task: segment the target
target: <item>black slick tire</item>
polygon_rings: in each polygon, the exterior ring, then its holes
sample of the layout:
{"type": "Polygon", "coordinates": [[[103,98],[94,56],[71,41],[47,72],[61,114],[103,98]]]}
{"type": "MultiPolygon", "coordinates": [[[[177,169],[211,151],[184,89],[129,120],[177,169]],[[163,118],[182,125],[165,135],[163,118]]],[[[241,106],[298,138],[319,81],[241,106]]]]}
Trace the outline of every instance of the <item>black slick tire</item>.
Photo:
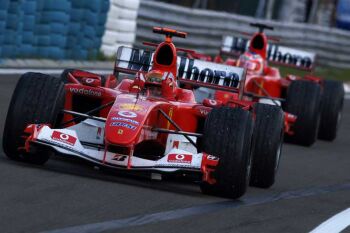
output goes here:
{"type": "Polygon", "coordinates": [[[235,199],[241,197],[246,191],[249,182],[251,163],[251,142],[253,130],[253,119],[251,113],[240,108],[220,107],[212,110],[209,114],[205,122],[203,135],[202,148],[205,153],[219,157],[219,161],[213,173],[213,177],[216,181],[215,185],[204,182],[201,183],[201,189],[203,193],[213,195],[235,199]]]}
{"type": "Polygon", "coordinates": [[[292,82],[288,88],[286,100],[284,108],[286,112],[296,115],[297,119],[292,129],[294,133],[293,135],[285,135],[286,141],[300,145],[307,146],[311,146],[316,140],[318,129],[320,116],[321,92],[321,88],[319,84],[310,81],[302,80],[297,80],[292,82]]]}
{"type": "Polygon", "coordinates": [[[38,124],[42,123],[51,124],[53,127],[56,123],[56,120],[59,113],[63,108],[65,95],[64,85],[60,79],[47,75],[39,73],[34,73],[30,72],[22,75],[19,80],[13,93],[7,114],[3,136],[3,149],[8,158],[13,160],[27,162],[35,164],[44,164],[49,158],[49,153],[45,153],[25,154],[17,149],[24,146],[25,139],[23,138],[25,127],[29,124],[38,124]]]}
{"type": "Polygon", "coordinates": [[[323,81],[323,90],[321,104],[321,116],[318,134],[318,138],[323,140],[332,141],[336,138],[338,128],[341,121],[342,112],[344,99],[344,88],[342,83],[338,81],[328,80],[323,81]]]}
{"type": "Polygon", "coordinates": [[[284,129],[284,114],[282,110],[279,106],[258,103],[254,105],[255,120],[253,136],[252,157],[252,168],[250,180],[250,185],[255,187],[264,188],[269,188],[274,184],[280,160],[283,141],[284,129]]]}

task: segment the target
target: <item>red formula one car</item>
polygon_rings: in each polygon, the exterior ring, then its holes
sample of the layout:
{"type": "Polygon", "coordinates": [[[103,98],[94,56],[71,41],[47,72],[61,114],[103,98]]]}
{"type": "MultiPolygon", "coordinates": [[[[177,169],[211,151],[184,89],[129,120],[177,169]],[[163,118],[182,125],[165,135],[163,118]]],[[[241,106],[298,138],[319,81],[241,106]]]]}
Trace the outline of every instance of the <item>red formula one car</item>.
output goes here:
{"type": "Polygon", "coordinates": [[[177,56],[178,50],[172,42],[172,36],[185,37],[186,33],[164,28],[154,28],[155,33],[165,34],[166,40],[158,45],[154,52],[124,47],[119,48],[115,65],[114,74],[104,77],[91,73],[78,70],[65,70],[60,78],[38,73],[26,73],[20,79],[13,94],[6,121],[3,145],[5,153],[10,159],[43,165],[48,160],[51,152],[81,158],[101,166],[127,170],[147,171],[158,174],[173,173],[193,174],[201,183],[201,189],[204,193],[233,198],[238,198],[244,194],[248,185],[266,188],[273,185],[279,162],[283,135],[283,112],[276,106],[257,104],[239,99],[230,102],[230,107],[220,107],[216,101],[206,99],[201,103],[197,103],[192,90],[180,88],[179,85],[198,86],[234,92],[242,97],[246,70],[240,67],[229,66],[177,56]]]}
{"type": "MultiPolygon", "coordinates": [[[[282,77],[278,68],[271,67],[266,63],[272,63],[312,71],[314,67],[316,55],[313,53],[267,43],[268,39],[277,40],[273,38],[268,38],[264,33],[264,29],[268,29],[273,30],[273,28],[262,24],[253,24],[251,25],[259,28],[259,32],[255,33],[250,40],[229,36],[225,36],[223,42],[223,46],[219,56],[215,57],[215,62],[223,63],[228,65],[246,67],[248,73],[245,88],[246,93],[250,93],[253,100],[254,101],[276,104],[281,104],[286,114],[286,126],[285,128],[287,141],[307,146],[311,145],[315,142],[317,135],[319,139],[331,141],[335,139],[341,117],[344,95],[344,89],[342,83],[336,81],[324,80],[311,74],[303,77],[299,77],[295,75],[289,75],[282,77]],[[231,58],[238,54],[243,54],[237,59],[231,58]],[[222,56],[230,56],[224,61],[222,56]]],[[[222,100],[232,97],[226,93],[220,92],[216,94],[216,98],[222,100]]]]}

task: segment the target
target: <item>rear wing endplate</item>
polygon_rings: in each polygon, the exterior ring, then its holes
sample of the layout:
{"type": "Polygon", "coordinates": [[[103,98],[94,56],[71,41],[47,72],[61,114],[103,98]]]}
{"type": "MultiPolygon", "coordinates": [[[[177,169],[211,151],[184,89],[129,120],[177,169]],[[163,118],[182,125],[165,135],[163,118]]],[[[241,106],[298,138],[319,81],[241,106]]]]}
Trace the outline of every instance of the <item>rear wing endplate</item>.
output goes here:
{"type": "MultiPolygon", "coordinates": [[[[277,65],[281,65],[290,67],[309,71],[313,70],[315,64],[316,54],[312,52],[292,48],[269,43],[268,42],[267,51],[267,58],[269,62],[277,65]]],[[[250,40],[243,38],[231,36],[224,36],[221,51],[221,53],[229,55],[238,56],[248,50],[250,40]]]]}

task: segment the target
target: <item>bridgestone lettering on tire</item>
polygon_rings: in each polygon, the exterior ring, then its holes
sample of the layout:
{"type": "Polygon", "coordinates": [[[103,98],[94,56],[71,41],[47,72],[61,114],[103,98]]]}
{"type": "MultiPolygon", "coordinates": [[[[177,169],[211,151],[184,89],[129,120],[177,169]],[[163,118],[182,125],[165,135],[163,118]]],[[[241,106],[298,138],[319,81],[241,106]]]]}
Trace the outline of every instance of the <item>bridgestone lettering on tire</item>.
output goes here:
{"type": "Polygon", "coordinates": [[[251,153],[251,141],[253,129],[253,122],[251,113],[242,109],[238,108],[221,107],[212,110],[207,117],[204,128],[202,147],[203,151],[211,155],[219,157],[219,162],[213,175],[216,180],[216,183],[212,185],[203,182],[201,185],[201,189],[203,193],[231,198],[240,198],[246,191],[249,180],[250,173],[251,153]]]}
{"type": "Polygon", "coordinates": [[[5,153],[10,159],[38,164],[44,164],[48,159],[50,154],[46,153],[24,154],[19,152],[18,148],[24,146],[23,131],[28,124],[35,124],[44,123],[54,125],[59,112],[63,109],[65,94],[63,82],[58,78],[43,74],[30,72],[22,75],[18,82],[13,94],[8,111],[3,136],[3,148],[5,153]]]}
{"type": "Polygon", "coordinates": [[[332,141],[336,138],[337,132],[341,120],[344,98],[344,88],[342,83],[338,81],[329,80],[325,80],[323,84],[323,89],[321,105],[322,105],[321,116],[319,130],[318,134],[318,138],[323,140],[332,141]]]}
{"type": "Polygon", "coordinates": [[[251,176],[249,185],[261,188],[270,188],[274,183],[279,164],[283,140],[284,114],[282,110],[279,106],[270,105],[258,103],[254,105],[254,110],[256,118],[254,126],[253,138],[252,155],[253,158],[251,176]]]}
{"type": "Polygon", "coordinates": [[[320,115],[321,92],[321,88],[319,84],[310,81],[298,80],[292,82],[289,87],[287,91],[287,96],[285,106],[285,111],[292,114],[296,115],[297,119],[292,130],[293,130],[294,134],[292,135],[285,135],[286,141],[306,146],[311,146],[316,140],[317,132],[319,123],[320,115]]]}

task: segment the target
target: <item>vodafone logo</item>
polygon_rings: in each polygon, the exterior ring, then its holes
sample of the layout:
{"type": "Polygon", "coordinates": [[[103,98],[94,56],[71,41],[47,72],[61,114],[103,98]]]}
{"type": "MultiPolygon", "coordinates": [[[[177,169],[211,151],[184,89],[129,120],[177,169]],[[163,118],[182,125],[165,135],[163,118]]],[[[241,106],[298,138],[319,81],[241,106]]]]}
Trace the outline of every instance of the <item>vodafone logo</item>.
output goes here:
{"type": "Polygon", "coordinates": [[[119,115],[123,117],[129,118],[133,118],[137,117],[137,114],[135,112],[127,111],[119,111],[118,114],[119,115]]]}
{"type": "Polygon", "coordinates": [[[85,80],[85,82],[91,84],[89,83],[93,83],[95,79],[89,78],[85,80]]]}
{"type": "Polygon", "coordinates": [[[100,91],[96,91],[91,89],[79,88],[71,88],[69,89],[71,93],[84,95],[95,96],[99,97],[102,96],[102,92],[100,91]]]}
{"type": "Polygon", "coordinates": [[[51,138],[56,141],[57,141],[73,146],[75,145],[77,138],[74,137],[70,135],[62,133],[58,131],[53,131],[51,138]]]}
{"type": "Polygon", "coordinates": [[[185,159],[185,155],[181,154],[179,154],[175,156],[176,160],[181,160],[185,159]]]}
{"type": "Polygon", "coordinates": [[[212,99],[209,99],[209,103],[212,105],[217,105],[217,101],[212,99]]]}
{"type": "Polygon", "coordinates": [[[188,154],[169,154],[168,157],[167,161],[170,163],[182,163],[191,164],[192,160],[192,155],[188,154]]]}
{"type": "Polygon", "coordinates": [[[69,139],[69,135],[65,134],[60,134],[60,138],[63,140],[68,140],[69,139]]]}

